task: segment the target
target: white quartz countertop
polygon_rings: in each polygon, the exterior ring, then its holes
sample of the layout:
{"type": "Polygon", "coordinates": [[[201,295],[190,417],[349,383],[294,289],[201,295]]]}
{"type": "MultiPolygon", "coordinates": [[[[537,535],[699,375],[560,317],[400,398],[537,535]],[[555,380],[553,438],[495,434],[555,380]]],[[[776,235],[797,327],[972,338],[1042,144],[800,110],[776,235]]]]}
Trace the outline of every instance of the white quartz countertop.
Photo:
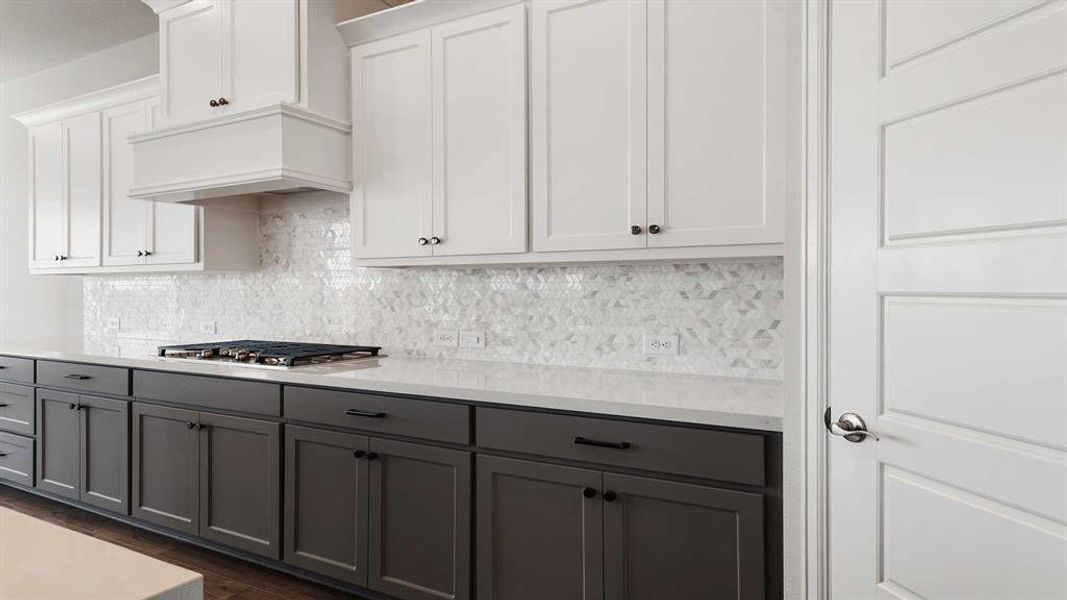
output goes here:
{"type": "Polygon", "coordinates": [[[655,372],[549,366],[482,361],[387,356],[379,360],[288,369],[223,365],[176,359],[163,359],[155,356],[156,347],[177,342],[115,338],[53,338],[0,344],[0,355],[158,370],[278,383],[447,398],[482,403],[546,409],[778,432],[782,430],[783,399],[781,382],[655,372]]]}
{"type": "Polygon", "coordinates": [[[0,507],[0,599],[108,599],[201,600],[203,596],[203,579],[200,574],[89,536],[4,508],[0,507]]]}

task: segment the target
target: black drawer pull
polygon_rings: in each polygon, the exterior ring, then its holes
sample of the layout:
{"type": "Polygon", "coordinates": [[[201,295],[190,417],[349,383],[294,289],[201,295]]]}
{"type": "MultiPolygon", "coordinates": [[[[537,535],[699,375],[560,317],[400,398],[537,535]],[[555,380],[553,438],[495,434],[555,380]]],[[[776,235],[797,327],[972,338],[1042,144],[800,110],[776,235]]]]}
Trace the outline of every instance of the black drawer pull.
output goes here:
{"type": "Polygon", "coordinates": [[[627,449],[631,447],[630,442],[609,442],[591,439],[580,436],[574,437],[574,444],[617,449],[627,449]]]}
{"type": "Polygon", "coordinates": [[[357,409],[347,409],[345,412],[346,415],[351,416],[356,416],[374,418],[383,418],[387,416],[385,412],[379,412],[365,411],[357,409]]]}
{"type": "Polygon", "coordinates": [[[88,380],[92,378],[92,377],[88,375],[78,374],[68,374],[64,376],[67,379],[81,381],[88,380]]]}
{"type": "Polygon", "coordinates": [[[0,408],[8,407],[9,405],[10,404],[4,403],[0,403],[0,408]]]}
{"type": "Polygon", "coordinates": [[[7,367],[8,366],[2,365],[0,365],[0,370],[6,369],[7,367]]]}
{"type": "Polygon", "coordinates": [[[7,456],[8,454],[4,452],[0,452],[0,458],[7,456]]]}

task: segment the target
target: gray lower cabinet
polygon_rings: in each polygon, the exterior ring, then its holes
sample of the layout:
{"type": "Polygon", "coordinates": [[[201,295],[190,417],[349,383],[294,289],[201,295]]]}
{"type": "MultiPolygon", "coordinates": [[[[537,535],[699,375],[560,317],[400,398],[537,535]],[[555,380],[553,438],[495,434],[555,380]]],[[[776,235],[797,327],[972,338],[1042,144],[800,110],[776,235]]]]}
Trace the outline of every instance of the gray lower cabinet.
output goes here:
{"type": "Polygon", "coordinates": [[[470,567],[471,453],[419,444],[372,438],[367,456],[369,464],[369,556],[368,587],[403,600],[455,599],[464,600],[471,598],[470,567]]]}
{"type": "Polygon", "coordinates": [[[285,562],[355,585],[366,586],[367,578],[368,460],[362,460],[369,450],[370,441],[368,437],[297,426],[287,425],[285,437],[285,527],[284,558],[285,562]]]}
{"type": "Polygon", "coordinates": [[[132,451],[133,473],[132,514],[139,519],[193,535],[198,534],[199,518],[198,486],[199,482],[199,436],[196,430],[197,413],[193,411],[136,403],[133,408],[133,436],[132,451]]]}
{"type": "Polygon", "coordinates": [[[478,595],[480,600],[603,600],[603,504],[600,498],[603,475],[598,471],[480,455],[477,460],[477,547],[478,595]]]}
{"type": "Polygon", "coordinates": [[[280,423],[137,403],[134,408],[133,451],[133,515],[140,519],[243,550],[272,558],[280,558],[280,423]]]}
{"type": "Polygon", "coordinates": [[[0,383],[0,430],[30,436],[35,435],[35,392],[33,388],[19,385],[0,383]]]}
{"type": "Polygon", "coordinates": [[[32,486],[34,482],[34,452],[35,440],[31,438],[0,432],[0,480],[6,480],[26,486],[32,486]]]}
{"type": "Polygon", "coordinates": [[[37,446],[36,475],[36,488],[77,501],[80,496],[79,434],[80,416],[78,409],[78,396],[75,394],[37,389],[36,419],[40,434],[37,446]]]}
{"type": "Polygon", "coordinates": [[[200,438],[199,517],[199,537],[275,559],[281,558],[280,544],[281,428],[280,423],[200,412],[198,424],[200,438]]]}
{"type": "Polygon", "coordinates": [[[129,514],[129,402],[125,401],[81,395],[78,401],[80,417],[79,440],[79,496],[81,501],[99,508],[125,514],[129,514]]]}
{"type": "Polygon", "coordinates": [[[605,597],[614,600],[658,600],[668,597],[673,600],[740,599],[761,599],[765,597],[764,586],[763,495],[610,473],[604,473],[604,573],[605,597]]]}

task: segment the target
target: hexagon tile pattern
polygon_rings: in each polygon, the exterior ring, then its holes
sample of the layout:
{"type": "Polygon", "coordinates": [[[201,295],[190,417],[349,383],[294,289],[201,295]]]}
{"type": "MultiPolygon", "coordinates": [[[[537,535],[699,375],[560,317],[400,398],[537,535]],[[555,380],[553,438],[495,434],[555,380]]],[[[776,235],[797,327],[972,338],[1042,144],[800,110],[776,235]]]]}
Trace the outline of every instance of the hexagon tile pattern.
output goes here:
{"type": "Polygon", "coordinates": [[[85,335],[204,342],[198,323],[216,320],[219,339],[252,338],[382,345],[388,354],[675,372],[766,379],[782,379],[782,336],[783,266],[781,260],[593,265],[391,268],[361,268],[350,265],[350,229],[347,203],[292,203],[294,207],[260,213],[260,272],[253,273],[102,275],[84,277],[85,335]],[[486,330],[485,349],[464,349],[432,346],[433,329],[486,330]],[[680,335],[680,356],[643,356],[639,344],[644,333],[680,335]],[[112,318],[120,318],[121,332],[109,331],[106,324],[112,318]]]}

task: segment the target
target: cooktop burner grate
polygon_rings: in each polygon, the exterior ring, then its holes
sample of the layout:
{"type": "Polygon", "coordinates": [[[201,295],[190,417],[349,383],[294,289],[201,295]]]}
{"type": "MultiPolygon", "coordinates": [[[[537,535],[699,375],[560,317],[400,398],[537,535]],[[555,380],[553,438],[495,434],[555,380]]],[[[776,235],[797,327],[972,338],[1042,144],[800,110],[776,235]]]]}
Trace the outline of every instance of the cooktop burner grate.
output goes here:
{"type": "Polygon", "coordinates": [[[235,340],[218,342],[164,346],[158,348],[159,357],[200,359],[288,367],[332,362],[379,356],[381,346],[359,346],[252,340],[235,340]]]}

